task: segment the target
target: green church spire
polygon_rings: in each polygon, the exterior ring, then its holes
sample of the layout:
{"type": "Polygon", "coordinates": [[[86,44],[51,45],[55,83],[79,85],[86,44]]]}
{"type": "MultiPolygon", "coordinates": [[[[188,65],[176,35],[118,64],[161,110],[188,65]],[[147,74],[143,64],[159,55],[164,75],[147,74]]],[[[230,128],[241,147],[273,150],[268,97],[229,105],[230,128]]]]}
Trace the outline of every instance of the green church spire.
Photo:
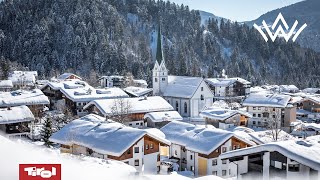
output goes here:
{"type": "Polygon", "coordinates": [[[162,62],[163,58],[162,41],[161,26],[159,22],[158,32],[157,43],[156,59],[156,62],[157,60],[159,64],[162,62]]]}

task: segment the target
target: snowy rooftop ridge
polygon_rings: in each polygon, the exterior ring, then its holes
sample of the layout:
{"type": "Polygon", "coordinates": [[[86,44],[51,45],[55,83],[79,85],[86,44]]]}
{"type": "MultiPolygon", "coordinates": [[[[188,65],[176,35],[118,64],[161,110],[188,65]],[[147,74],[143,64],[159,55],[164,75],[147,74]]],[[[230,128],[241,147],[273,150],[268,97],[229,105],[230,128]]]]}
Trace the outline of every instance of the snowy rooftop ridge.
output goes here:
{"type": "Polygon", "coordinates": [[[280,153],[284,155],[293,160],[319,171],[320,169],[320,155],[319,153],[320,145],[318,142],[297,140],[298,141],[292,140],[287,140],[289,141],[271,142],[273,143],[264,144],[247,148],[227,152],[220,155],[221,159],[226,159],[234,157],[239,156],[247,155],[260,152],[273,152],[275,151],[280,153]]]}
{"type": "Polygon", "coordinates": [[[13,88],[13,84],[11,80],[1,80],[0,83],[0,89],[3,88],[13,88]]]}
{"type": "Polygon", "coordinates": [[[243,105],[244,106],[253,106],[272,107],[276,107],[283,108],[287,106],[291,98],[291,97],[287,95],[275,94],[271,94],[257,93],[255,94],[251,94],[244,100],[243,105]]]}
{"type": "Polygon", "coordinates": [[[183,119],[180,114],[176,111],[166,111],[162,112],[153,112],[145,114],[144,119],[149,118],[154,122],[161,122],[166,120],[167,121],[172,121],[176,120],[178,121],[182,121],[183,119]]]}
{"type": "Polygon", "coordinates": [[[246,85],[252,84],[250,82],[244,79],[239,77],[234,77],[236,78],[208,78],[204,80],[209,84],[213,86],[221,86],[226,87],[231,85],[236,82],[239,82],[246,85]]]}
{"type": "Polygon", "coordinates": [[[138,87],[130,86],[123,89],[123,90],[128,93],[134,96],[139,97],[143,96],[153,91],[154,90],[150,88],[146,88],[138,87]]]}
{"type": "Polygon", "coordinates": [[[20,91],[6,92],[0,92],[0,107],[16,106],[25,105],[46,105],[50,103],[48,97],[44,95],[42,91],[38,89],[35,89],[31,91],[24,91],[18,90],[20,91]]]}
{"type": "Polygon", "coordinates": [[[184,146],[189,150],[204,154],[209,154],[215,150],[230,138],[235,137],[253,146],[253,143],[231,132],[215,128],[211,126],[206,127],[204,126],[198,126],[182,122],[176,121],[172,121],[160,129],[166,136],[167,139],[173,143],[178,144],[184,146]]]}
{"type": "Polygon", "coordinates": [[[71,77],[72,76],[76,77],[78,79],[82,80],[82,78],[72,73],[64,73],[60,75],[60,77],[59,75],[57,79],[60,80],[65,80],[71,77]]]}
{"type": "MultiPolygon", "coordinates": [[[[129,113],[146,113],[150,112],[167,111],[171,111],[175,109],[166,101],[166,100],[159,96],[150,96],[152,97],[148,97],[140,98],[142,97],[134,98],[123,98],[124,102],[129,104],[130,108],[129,109],[129,113]]],[[[115,101],[112,99],[103,99],[99,100],[96,100],[89,103],[83,108],[86,109],[91,106],[96,106],[101,112],[103,114],[107,116],[112,114],[112,107],[115,106],[115,101]]]]}
{"type": "Polygon", "coordinates": [[[204,78],[198,77],[178,76],[168,76],[168,85],[166,89],[165,90],[163,95],[169,97],[176,97],[191,98],[194,94],[202,82],[204,78]]]}
{"type": "Polygon", "coordinates": [[[34,116],[30,110],[27,106],[18,106],[16,107],[11,107],[10,109],[6,108],[0,108],[0,124],[8,124],[21,122],[25,122],[34,121],[34,116]]]}
{"type": "Polygon", "coordinates": [[[105,118],[96,115],[90,114],[79,119],[72,121],[59,131],[54,133],[49,140],[60,144],[69,145],[75,144],[84,146],[92,149],[97,152],[102,154],[106,154],[114,156],[119,157],[135,143],[140,139],[146,135],[151,137],[165,144],[171,145],[168,140],[164,139],[163,135],[159,135],[159,132],[155,130],[144,130],[128,127],[120,123],[115,122],[111,120],[105,120],[105,118]]]}
{"type": "Polygon", "coordinates": [[[200,113],[200,116],[203,117],[212,119],[219,120],[223,121],[229,118],[238,114],[243,115],[247,117],[251,117],[253,116],[249,113],[244,111],[239,110],[235,110],[225,109],[218,108],[216,109],[211,109],[205,110],[200,113]]]}

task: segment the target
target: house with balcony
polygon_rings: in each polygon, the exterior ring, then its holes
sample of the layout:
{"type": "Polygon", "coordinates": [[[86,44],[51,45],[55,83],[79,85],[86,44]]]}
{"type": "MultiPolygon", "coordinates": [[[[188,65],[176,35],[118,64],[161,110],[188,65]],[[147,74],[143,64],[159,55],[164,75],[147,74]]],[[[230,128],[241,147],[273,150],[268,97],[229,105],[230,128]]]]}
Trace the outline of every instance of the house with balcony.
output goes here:
{"type": "Polygon", "coordinates": [[[309,112],[314,113],[320,113],[320,96],[309,96],[300,101],[300,108],[309,112]]]}
{"type": "Polygon", "coordinates": [[[166,138],[172,143],[169,150],[169,159],[178,164],[180,171],[192,171],[195,176],[216,175],[225,178],[234,176],[237,172],[237,167],[236,165],[220,159],[220,155],[225,152],[232,151],[238,149],[246,148],[255,145],[253,142],[231,132],[215,128],[209,125],[205,126],[195,125],[178,121],[173,121],[159,129],[164,133],[166,138]]]}
{"type": "Polygon", "coordinates": [[[30,125],[35,119],[35,117],[27,106],[18,106],[14,107],[0,108],[0,132],[6,136],[10,138],[11,137],[25,137],[29,136],[30,132],[30,125]]]}
{"type": "Polygon", "coordinates": [[[286,95],[279,94],[259,93],[254,93],[256,94],[251,94],[244,100],[242,105],[246,107],[248,112],[253,115],[248,122],[248,127],[258,127],[267,128],[271,126],[275,126],[274,123],[276,123],[277,127],[281,128],[287,132],[291,131],[290,130],[290,124],[296,121],[296,107],[289,103],[291,98],[290,96],[286,95]]]}
{"type": "Polygon", "coordinates": [[[163,133],[156,129],[145,129],[145,130],[129,127],[111,120],[107,120],[103,117],[96,115],[90,114],[71,122],[50,137],[50,141],[60,144],[60,149],[62,153],[70,153],[76,155],[84,155],[104,159],[109,159],[121,161],[136,168],[138,172],[143,172],[147,174],[156,174],[160,169],[160,150],[164,147],[170,146],[171,142],[165,139],[163,133]]]}
{"type": "Polygon", "coordinates": [[[238,168],[244,170],[232,176],[239,178],[254,177],[257,179],[262,179],[266,180],[271,179],[319,179],[320,163],[319,151],[320,147],[319,141],[293,140],[274,142],[237,150],[224,153],[220,155],[220,158],[228,163],[237,164],[238,168]]]}
{"type": "Polygon", "coordinates": [[[8,108],[18,106],[22,106],[24,105],[28,107],[36,118],[41,117],[42,117],[44,110],[45,107],[49,105],[49,99],[44,95],[42,91],[38,89],[33,89],[35,90],[20,90],[9,92],[0,92],[0,108],[8,108]]]}
{"type": "Polygon", "coordinates": [[[214,108],[209,108],[201,112],[200,115],[201,117],[205,118],[206,125],[207,124],[213,125],[215,128],[226,129],[236,126],[247,126],[249,118],[253,117],[250,113],[243,111],[239,110],[235,110],[219,108],[213,107],[214,108]]]}
{"type": "Polygon", "coordinates": [[[109,118],[115,118],[121,116],[125,116],[126,119],[124,123],[128,126],[134,127],[141,128],[146,126],[146,122],[144,118],[145,115],[152,112],[162,112],[173,111],[174,109],[166,100],[161,97],[157,96],[152,96],[150,97],[126,98],[110,99],[106,99],[96,100],[92,101],[84,107],[84,110],[90,113],[97,114],[104,117],[109,118]]]}

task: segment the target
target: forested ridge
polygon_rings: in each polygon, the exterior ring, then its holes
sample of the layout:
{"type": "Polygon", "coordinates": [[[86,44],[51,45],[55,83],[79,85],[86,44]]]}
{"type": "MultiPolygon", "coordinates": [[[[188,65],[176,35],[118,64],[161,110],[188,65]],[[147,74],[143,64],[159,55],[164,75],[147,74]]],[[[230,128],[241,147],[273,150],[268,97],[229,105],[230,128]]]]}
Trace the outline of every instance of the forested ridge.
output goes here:
{"type": "Polygon", "coordinates": [[[228,76],[237,76],[248,79],[255,85],[267,83],[272,84],[294,84],[300,87],[320,87],[320,67],[319,63],[320,55],[311,49],[305,49],[296,44],[280,40],[266,43],[256,30],[244,24],[222,20],[211,19],[206,26],[201,26],[201,17],[199,11],[191,10],[187,7],[164,1],[144,0],[43,0],[6,0],[0,3],[0,51],[1,61],[0,68],[7,68],[8,61],[15,62],[27,67],[31,70],[37,70],[42,78],[47,78],[66,71],[73,72],[85,77],[100,75],[132,73],[137,78],[150,79],[155,58],[153,49],[156,44],[158,26],[160,21],[163,38],[163,52],[170,74],[212,77],[218,77],[222,69],[226,70],[228,76]]]}

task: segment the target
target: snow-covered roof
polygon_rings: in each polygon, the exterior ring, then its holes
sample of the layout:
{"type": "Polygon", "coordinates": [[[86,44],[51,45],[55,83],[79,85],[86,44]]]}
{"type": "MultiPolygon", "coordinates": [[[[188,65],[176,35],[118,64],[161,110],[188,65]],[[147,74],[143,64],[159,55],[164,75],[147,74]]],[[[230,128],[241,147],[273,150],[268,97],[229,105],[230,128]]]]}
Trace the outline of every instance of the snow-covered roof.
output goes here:
{"type": "Polygon", "coordinates": [[[163,96],[172,97],[191,98],[194,94],[202,82],[204,78],[196,77],[176,76],[168,76],[168,84],[165,90],[164,91],[163,96]]]}
{"type": "Polygon", "coordinates": [[[76,79],[68,79],[68,80],[56,82],[50,82],[41,88],[42,90],[46,88],[48,86],[53,89],[56,90],[60,90],[66,97],[74,102],[88,102],[93,100],[102,99],[123,98],[129,97],[122,89],[114,87],[115,88],[96,89],[84,81],[83,81],[76,79]]]}
{"type": "Polygon", "coordinates": [[[251,94],[244,100],[243,105],[244,106],[253,106],[272,107],[276,107],[283,108],[287,106],[291,98],[291,97],[287,95],[275,94],[269,94],[257,93],[255,94],[251,94]]]}
{"type": "Polygon", "coordinates": [[[105,118],[96,115],[91,114],[75,120],[71,122],[50,137],[50,141],[55,142],[61,144],[70,145],[75,144],[84,146],[90,148],[95,151],[102,154],[106,154],[118,157],[120,156],[138,141],[146,135],[151,137],[165,144],[170,145],[169,141],[165,140],[159,131],[151,130],[145,130],[129,127],[111,120],[105,120],[105,118]],[[158,137],[159,133],[161,135],[158,137]]]}
{"type": "Polygon", "coordinates": [[[307,129],[312,129],[316,131],[320,131],[320,124],[312,123],[303,123],[304,127],[307,129]]]}
{"type": "Polygon", "coordinates": [[[146,80],[138,79],[134,79],[133,81],[134,83],[143,85],[147,87],[148,85],[148,84],[146,80]]]}
{"type": "Polygon", "coordinates": [[[253,93],[271,93],[271,90],[263,88],[259,86],[254,86],[256,87],[251,87],[250,90],[251,95],[253,93]]]}
{"type": "Polygon", "coordinates": [[[301,91],[305,93],[313,94],[317,92],[320,92],[320,88],[306,88],[301,91]]]}
{"type": "Polygon", "coordinates": [[[320,104],[320,96],[309,96],[304,99],[305,100],[309,100],[315,103],[320,104]]]}
{"type": "Polygon", "coordinates": [[[0,83],[0,89],[5,88],[13,88],[13,84],[11,80],[1,80],[0,83]]]}
{"type": "Polygon", "coordinates": [[[199,126],[191,124],[178,121],[172,121],[160,129],[166,136],[168,140],[175,144],[179,144],[179,145],[184,146],[189,150],[204,154],[209,154],[215,150],[228,140],[233,137],[235,137],[251,145],[252,143],[238,136],[231,132],[220,129],[217,129],[212,126],[199,126]]]}
{"type": "Polygon", "coordinates": [[[320,144],[317,142],[309,141],[293,140],[290,140],[286,141],[274,142],[260,145],[247,148],[240,149],[223,153],[220,156],[221,159],[228,159],[233,157],[249,155],[250,154],[258,153],[263,152],[274,152],[274,151],[278,152],[291,159],[319,171],[320,169],[320,152],[319,154],[320,144]]]}
{"type": "Polygon", "coordinates": [[[19,106],[15,107],[11,107],[10,109],[6,108],[0,108],[0,124],[8,124],[22,122],[34,121],[34,116],[30,110],[27,106],[19,106]]]}
{"type": "Polygon", "coordinates": [[[36,71],[14,71],[9,75],[8,79],[11,80],[14,85],[17,84],[30,85],[34,85],[36,78],[38,75],[36,71]]]}
{"type": "MultiPolygon", "coordinates": [[[[152,112],[167,111],[171,111],[175,109],[166,101],[166,100],[161,97],[157,96],[151,96],[153,97],[133,98],[123,98],[123,102],[125,102],[129,107],[129,113],[145,113],[152,112]]],[[[120,103],[116,103],[115,104],[115,100],[111,99],[104,99],[100,100],[95,100],[86,105],[84,108],[85,109],[93,105],[97,107],[103,115],[112,115],[113,112],[112,109],[115,105],[119,106],[120,103]]]]}
{"type": "Polygon", "coordinates": [[[246,85],[252,84],[250,82],[244,79],[239,77],[234,77],[236,78],[209,78],[204,80],[209,84],[213,86],[221,86],[226,87],[231,85],[236,82],[239,82],[246,85]]]}
{"type": "Polygon", "coordinates": [[[296,112],[297,115],[305,115],[312,114],[312,112],[302,109],[297,109],[296,112]]]}
{"type": "Polygon", "coordinates": [[[180,114],[176,111],[165,111],[161,112],[153,112],[145,114],[144,119],[148,118],[154,122],[170,121],[174,121],[175,120],[179,121],[183,120],[183,119],[180,114]]]}
{"type": "Polygon", "coordinates": [[[46,105],[50,103],[48,97],[44,95],[42,91],[38,89],[35,89],[31,91],[25,91],[20,90],[11,92],[4,92],[0,93],[0,107],[16,106],[25,105],[46,105]]]}
{"type": "Polygon", "coordinates": [[[288,91],[286,92],[293,91],[297,91],[300,89],[298,88],[294,85],[280,85],[281,92],[282,91],[288,91]]]}
{"type": "Polygon", "coordinates": [[[123,89],[123,90],[128,93],[134,96],[139,97],[143,96],[153,91],[154,90],[150,88],[146,88],[138,87],[131,86],[129,87],[123,89]]]}
{"type": "MultiPolygon", "coordinates": [[[[265,144],[270,142],[274,142],[275,140],[275,139],[271,130],[266,130],[264,131],[258,131],[250,133],[249,134],[252,138],[253,141],[259,144],[265,144]]],[[[291,140],[295,138],[293,136],[289,134],[284,131],[280,131],[278,135],[278,137],[277,141],[280,141],[291,140]]]]}
{"type": "Polygon", "coordinates": [[[69,78],[71,77],[69,76],[73,76],[80,80],[82,79],[82,78],[72,73],[65,73],[63,74],[62,74],[56,79],[61,80],[65,80],[69,78]]]}
{"type": "Polygon", "coordinates": [[[110,75],[112,76],[101,76],[99,79],[99,80],[103,79],[118,80],[123,81],[125,79],[124,76],[114,75],[110,75]]]}
{"type": "Polygon", "coordinates": [[[244,111],[239,110],[235,110],[225,109],[218,108],[216,109],[210,109],[202,111],[200,114],[201,117],[207,118],[211,119],[225,121],[223,120],[229,119],[229,118],[238,114],[243,115],[247,117],[251,117],[253,116],[249,113],[244,111]]]}

